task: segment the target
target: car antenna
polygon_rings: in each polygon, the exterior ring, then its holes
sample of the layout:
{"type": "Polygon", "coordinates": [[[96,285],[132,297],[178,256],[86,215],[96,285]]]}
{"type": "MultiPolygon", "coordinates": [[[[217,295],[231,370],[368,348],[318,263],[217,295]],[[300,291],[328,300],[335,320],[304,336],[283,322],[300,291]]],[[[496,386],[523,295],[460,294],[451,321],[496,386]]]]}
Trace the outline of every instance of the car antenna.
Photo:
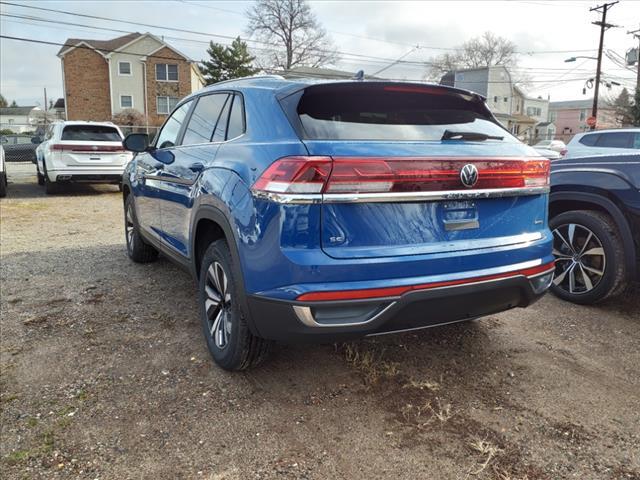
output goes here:
{"type": "Polygon", "coordinates": [[[357,81],[363,81],[364,79],[364,70],[361,69],[354,75],[353,79],[357,81]]]}

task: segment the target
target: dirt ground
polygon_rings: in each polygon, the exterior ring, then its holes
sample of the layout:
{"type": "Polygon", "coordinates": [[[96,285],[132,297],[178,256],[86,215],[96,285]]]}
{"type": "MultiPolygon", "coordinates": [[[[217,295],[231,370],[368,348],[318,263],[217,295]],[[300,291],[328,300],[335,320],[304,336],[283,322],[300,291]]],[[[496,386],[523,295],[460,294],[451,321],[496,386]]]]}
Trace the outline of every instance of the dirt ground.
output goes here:
{"type": "Polygon", "coordinates": [[[9,196],[1,201],[0,477],[9,479],[36,478],[121,479],[331,479],[640,479],[640,286],[632,285],[624,297],[597,307],[582,307],[563,302],[549,295],[527,310],[519,309],[466,324],[337,345],[278,345],[267,365],[246,373],[228,374],[212,364],[199,328],[194,283],[188,275],[164,259],[150,265],[137,265],[126,259],[120,195],[113,186],[79,186],[57,196],[46,196],[35,181],[33,165],[9,164],[9,196]]]}

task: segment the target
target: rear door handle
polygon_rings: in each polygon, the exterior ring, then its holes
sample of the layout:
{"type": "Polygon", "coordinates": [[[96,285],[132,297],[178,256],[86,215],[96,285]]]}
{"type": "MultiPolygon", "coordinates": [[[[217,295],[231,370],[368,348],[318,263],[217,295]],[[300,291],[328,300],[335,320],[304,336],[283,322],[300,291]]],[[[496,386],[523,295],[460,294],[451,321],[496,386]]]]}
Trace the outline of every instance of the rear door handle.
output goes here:
{"type": "Polygon", "coordinates": [[[192,172],[198,173],[204,170],[204,166],[202,163],[198,162],[197,162],[190,165],[189,168],[192,172]]]}

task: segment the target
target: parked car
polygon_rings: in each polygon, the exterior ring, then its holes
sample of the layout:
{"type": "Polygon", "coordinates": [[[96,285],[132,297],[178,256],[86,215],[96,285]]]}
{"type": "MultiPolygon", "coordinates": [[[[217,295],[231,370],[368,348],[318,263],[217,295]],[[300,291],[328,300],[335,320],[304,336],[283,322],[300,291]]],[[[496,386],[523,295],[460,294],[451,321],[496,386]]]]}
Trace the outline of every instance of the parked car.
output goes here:
{"type": "Polygon", "coordinates": [[[560,154],[560,156],[564,156],[567,151],[567,147],[562,140],[543,140],[534,145],[533,148],[537,150],[551,150],[556,152],[560,154]]]}
{"type": "Polygon", "coordinates": [[[540,148],[534,146],[533,148],[541,155],[546,158],[550,160],[557,160],[563,157],[562,156],[558,151],[548,149],[540,148]]]}
{"type": "Polygon", "coordinates": [[[34,160],[35,156],[35,150],[37,146],[32,141],[32,137],[23,135],[2,135],[0,138],[0,143],[3,147],[5,151],[5,161],[14,161],[19,162],[24,161],[28,162],[34,160]]]}
{"type": "Polygon", "coordinates": [[[4,149],[2,145],[0,145],[0,197],[5,197],[7,193],[7,186],[8,186],[6,169],[5,158],[5,154],[4,149]]]}
{"type": "Polygon", "coordinates": [[[640,255],[640,154],[632,155],[625,154],[563,159],[552,163],[550,206],[550,225],[554,238],[554,254],[556,258],[556,270],[552,290],[559,297],[579,304],[589,304],[613,297],[622,292],[629,281],[638,278],[640,255]]]}
{"type": "Polygon", "coordinates": [[[53,124],[45,133],[45,137],[37,152],[37,171],[38,183],[44,185],[47,193],[55,193],[59,188],[61,184],[72,182],[121,184],[123,171],[132,157],[131,153],[125,150],[122,144],[123,135],[117,126],[109,122],[91,122],[67,121],[53,124]]]}
{"type": "Polygon", "coordinates": [[[640,153],[640,128],[630,128],[626,129],[596,130],[577,134],[571,139],[567,146],[567,152],[566,157],[570,158],[608,154],[614,155],[627,153],[632,154],[636,154],[640,153]]]}
{"type": "Polygon", "coordinates": [[[150,262],[161,252],[191,271],[198,280],[202,329],[212,357],[223,369],[238,370],[260,363],[273,341],[315,340],[326,341],[417,329],[466,320],[532,303],[548,289],[554,269],[547,215],[549,162],[509,134],[492,115],[480,95],[454,88],[407,83],[353,81],[320,83],[259,77],[219,83],[181,100],[150,146],[145,134],[129,134],[123,144],[137,154],[122,176],[127,252],[134,262],[150,262]]]}

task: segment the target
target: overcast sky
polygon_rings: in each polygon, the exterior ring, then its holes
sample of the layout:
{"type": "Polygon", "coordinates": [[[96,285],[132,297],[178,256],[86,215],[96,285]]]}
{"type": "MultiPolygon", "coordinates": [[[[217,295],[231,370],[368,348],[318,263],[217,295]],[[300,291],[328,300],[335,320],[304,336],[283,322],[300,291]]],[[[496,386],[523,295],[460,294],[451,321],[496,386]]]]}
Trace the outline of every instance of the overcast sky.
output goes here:
{"type": "MultiPolygon", "coordinates": [[[[395,65],[380,76],[402,79],[423,79],[428,67],[419,63],[459,45],[465,40],[489,31],[512,40],[518,47],[520,68],[531,80],[527,88],[529,94],[559,100],[588,98],[581,93],[585,80],[594,75],[596,62],[587,58],[565,64],[564,59],[573,56],[596,56],[599,29],[590,23],[599,19],[599,15],[588,10],[597,2],[558,0],[529,0],[502,2],[426,2],[364,1],[311,1],[312,7],[343,57],[335,68],[353,71],[364,69],[366,73],[372,74],[419,45],[405,60],[417,63],[395,65]]],[[[228,40],[214,35],[247,37],[245,12],[252,2],[242,1],[169,0],[163,1],[49,1],[31,2],[8,0],[9,3],[67,11],[155,25],[154,28],[113,21],[91,19],[11,5],[1,4],[1,35],[26,38],[62,44],[68,37],[102,39],[113,38],[132,31],[149,32],[165,37],[166,41],[196,61],[205,58],[206,42],[210,39],[225,44],[228,40]],[[206,33],[211,36],[169,31],[165,27],[177,28],[206,33]],[[38,17],[47,21],[10,17],[6,15],[38,17]],[[52,21],[79,24],[65,25],[52,21]]],[[[47,88],[49,98],[55,99],[62,96],[61,62],[55,54],[61,46],[32,43],[1,38],[0,43],[0,91],[9,101],[15,100],[22,105],[43,104],[43,87],[47,88]]],[[[640,28],[640,1],[623,0],[609,10],[608,22],[621,26],[606,31],[604,51],[624,57],[626,51],[638,44],[626,31],[640,28]]],[[[635,73],[606,58],[603,63],[605,78],[619,82],[632,89],[635,85],[635,73]]]]}

